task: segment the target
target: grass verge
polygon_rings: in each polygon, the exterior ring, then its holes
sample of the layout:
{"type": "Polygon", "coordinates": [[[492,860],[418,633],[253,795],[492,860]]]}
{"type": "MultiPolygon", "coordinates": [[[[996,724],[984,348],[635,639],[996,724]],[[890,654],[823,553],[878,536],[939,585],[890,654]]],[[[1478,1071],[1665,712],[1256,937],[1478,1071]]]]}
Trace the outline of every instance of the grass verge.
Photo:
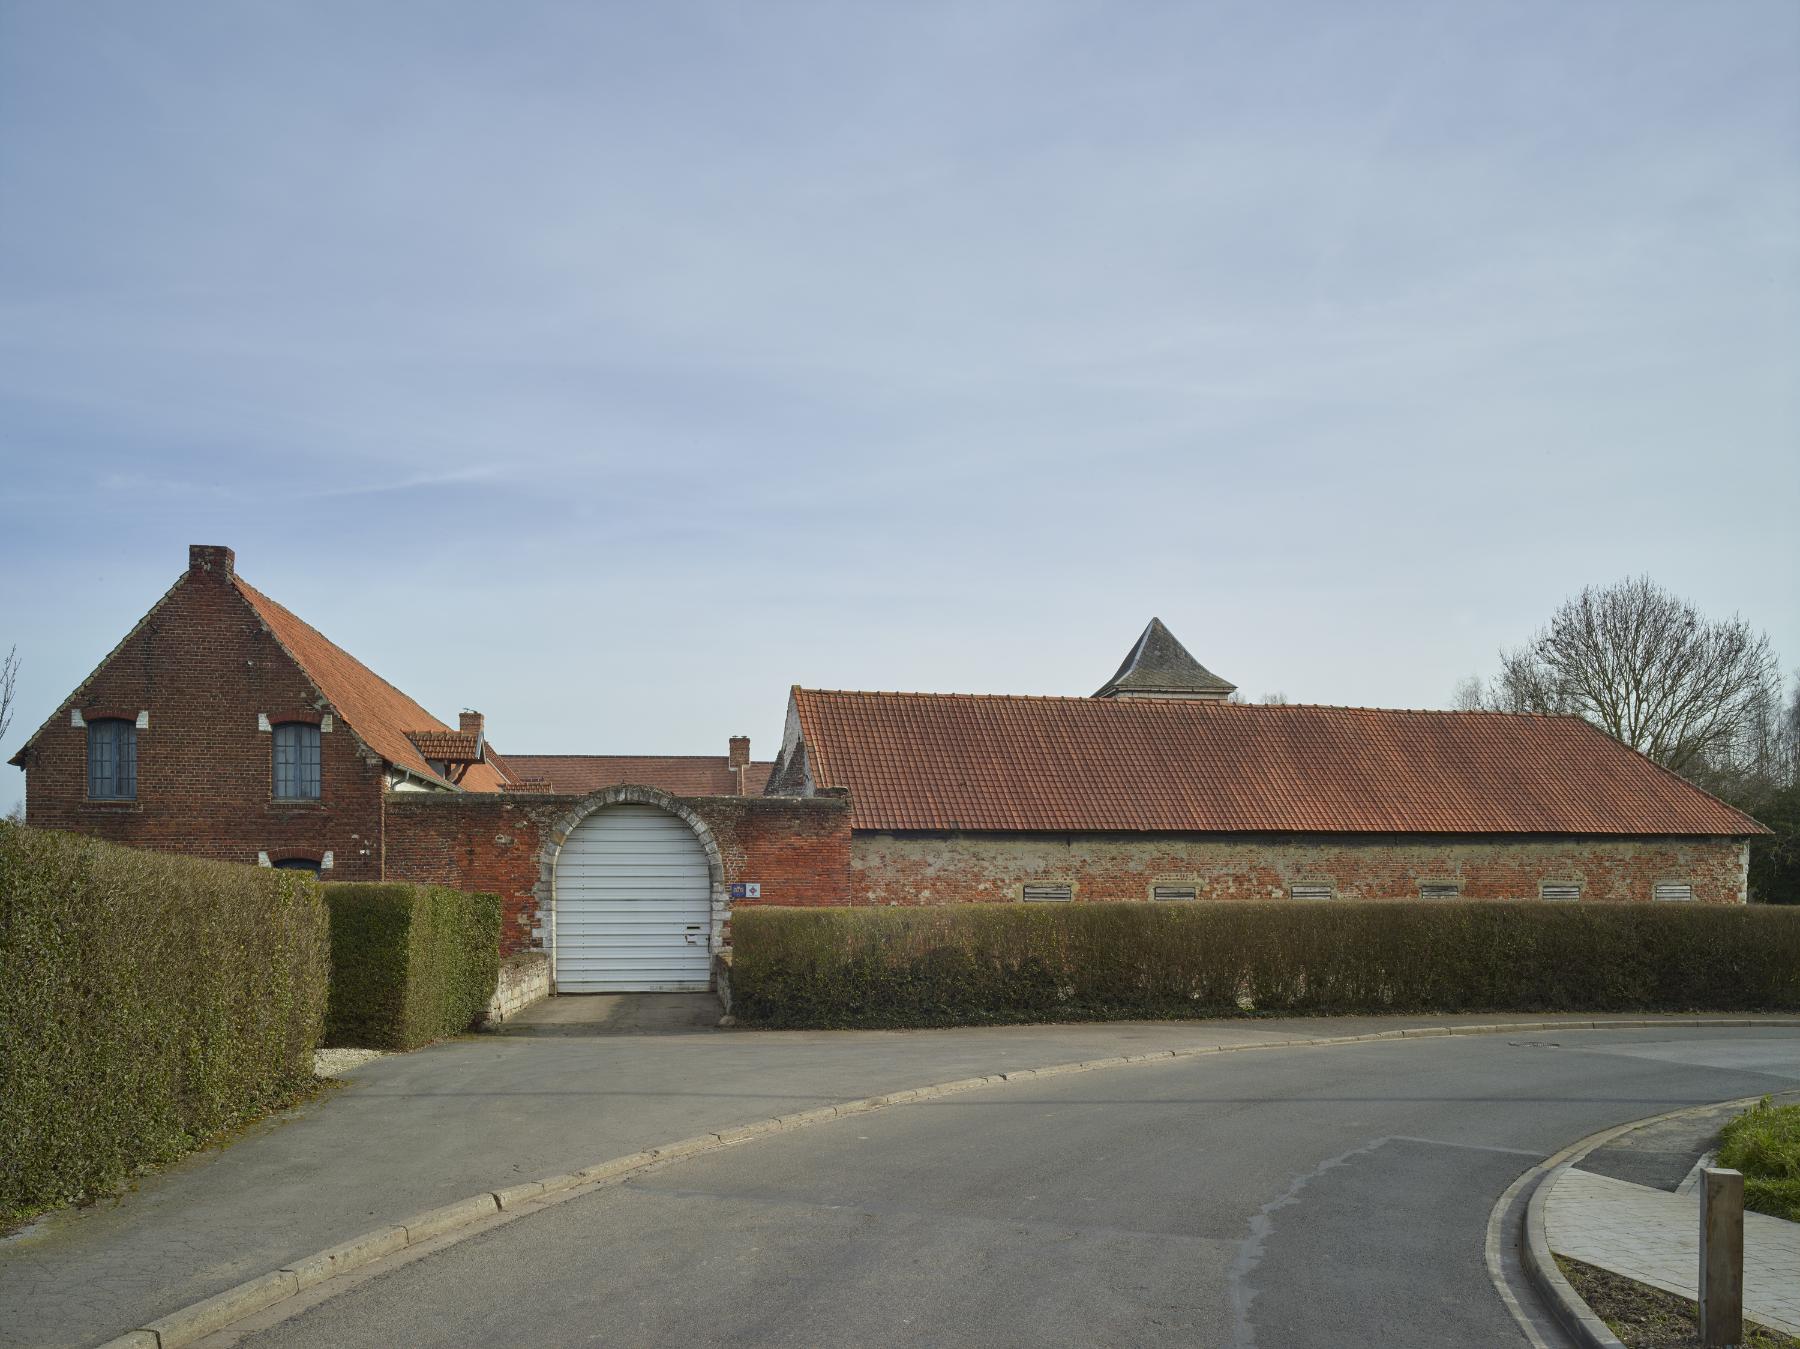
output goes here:
{"type": "MultiPolygon", "coordinates": [[[[1557,1266],[1576,1292],[1629,1349],[1701,1349],[1696,1302],[1577,1261],[1556,1255],[1557,1266]]],[[[1800,1338],[1746,1321],[1742,1349],[1800,1349],[1800,1338]]]]}
{"type": "Polygon", "coordinates": [[[1800,1222],[1800,1105],[1775,1106],[1767,1099],[1727,1124],[1722,1131],[1717,1164],[1743,1172],[1745,1179],[1745,1206],[1751,1210],[1785,1220],[1800,1222]]]}

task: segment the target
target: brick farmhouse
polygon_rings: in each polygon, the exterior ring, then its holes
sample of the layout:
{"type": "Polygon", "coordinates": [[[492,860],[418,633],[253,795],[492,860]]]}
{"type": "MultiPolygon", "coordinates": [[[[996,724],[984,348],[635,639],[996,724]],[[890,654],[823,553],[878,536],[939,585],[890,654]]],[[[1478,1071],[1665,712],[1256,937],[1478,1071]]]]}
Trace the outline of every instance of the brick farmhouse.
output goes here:
{"type": "Polygon", "coordinates": [[[144,847],[317,872],[330,880],[411,879],[496,891],[505,903],[504,949],[547,952],[562,990],[705,988],[734,904],[873,905],[948,903],[1440,898],[1744,903],[1748,839],[1763,827],[1575,718],[1231,703],[1232,685],[1202,666],[1154,619],[1112,679],[1089,699],[792,690],[780,758],[756,763],[740,735],[720,757],[500,754],[474,711],[452,728],[237,575],[230,548],[193,546],[186,571],[11,760],[27,772],[27,821],[144,847]]]}

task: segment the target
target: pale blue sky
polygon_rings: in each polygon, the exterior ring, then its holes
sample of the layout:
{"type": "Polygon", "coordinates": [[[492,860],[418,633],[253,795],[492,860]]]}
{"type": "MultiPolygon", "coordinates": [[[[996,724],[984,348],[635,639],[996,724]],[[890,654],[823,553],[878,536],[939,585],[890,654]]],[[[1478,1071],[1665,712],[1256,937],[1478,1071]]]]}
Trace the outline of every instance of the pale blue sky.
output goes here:
{"type": "Polygon", "coordinates": [[[477,705],[503,751],[718,752],[733,731],[773,752],[788,685],[1088,694],[1102,682],[1152,613],[1245,692],[1354,704],[1435,706],[1578,587],[1644,571],[1715,613],[1740,612],[1800,661],[1800,6],[1790,1],[1128,4],[175,3],[0,0],[0,648],[17,641],[25,669],[8,755],[183,568],[188,542],[234,545],[241,572],[442,715],[477,705]]]}

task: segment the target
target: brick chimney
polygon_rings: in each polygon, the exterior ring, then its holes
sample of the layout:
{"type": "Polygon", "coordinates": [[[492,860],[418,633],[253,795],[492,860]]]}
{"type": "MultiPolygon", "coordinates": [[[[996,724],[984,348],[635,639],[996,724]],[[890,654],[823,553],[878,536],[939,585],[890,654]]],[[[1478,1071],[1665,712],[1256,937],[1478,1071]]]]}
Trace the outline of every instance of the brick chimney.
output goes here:
{"type": "Polygon", "coordinates": [[[463,709],[459,715],[459,731],[466,733],[473,733],[476,737],[476,756],[479,761],[485,762],[484,718],[480,712],[463,709]]]}
{"type": "Polygon", "coordinates": [[[748,794],[748,776],[750,757],[750,739],[746,736],[732,736],[728,743],[728,764],[735,786],[735,794],[741,796],[748,794]]]}
{"type": "Polygon", "coordinates": [[[189,559],[188,568],[190,572],[211,574],[222,580],[230,580],[235,574],[235,554],[231,548],[217,545],[202,545],[194,544],[189,546],[189,559]]]}

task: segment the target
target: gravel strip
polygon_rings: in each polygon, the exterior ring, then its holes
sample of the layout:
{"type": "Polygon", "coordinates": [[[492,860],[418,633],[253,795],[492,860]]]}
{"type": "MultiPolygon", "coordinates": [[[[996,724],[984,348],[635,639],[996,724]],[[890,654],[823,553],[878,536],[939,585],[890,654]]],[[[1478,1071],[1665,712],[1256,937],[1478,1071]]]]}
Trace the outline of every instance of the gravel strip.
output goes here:
{"type": "Polygon", "coordinates": [[[353,1068],[386,1055],[388,1051],[348,1048],[316,1049],[314,1057],[316,1077],[333,1078],[340,1077],[353,1068]]]}

